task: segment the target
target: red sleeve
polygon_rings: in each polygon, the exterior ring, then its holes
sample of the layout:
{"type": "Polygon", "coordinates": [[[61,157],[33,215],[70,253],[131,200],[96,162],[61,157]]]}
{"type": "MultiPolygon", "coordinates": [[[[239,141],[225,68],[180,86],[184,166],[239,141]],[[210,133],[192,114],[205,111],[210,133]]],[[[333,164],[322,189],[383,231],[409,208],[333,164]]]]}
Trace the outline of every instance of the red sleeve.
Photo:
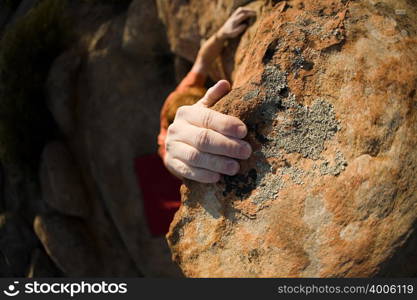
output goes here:
{"type": "Polygon", "coordinates": [[[180,92],[182,92],[191,87],[199,87],[203,88],[206,80],[206,76],[202,74],[191,71],[184,78],[178,86],[176,90],[180,92]]]}

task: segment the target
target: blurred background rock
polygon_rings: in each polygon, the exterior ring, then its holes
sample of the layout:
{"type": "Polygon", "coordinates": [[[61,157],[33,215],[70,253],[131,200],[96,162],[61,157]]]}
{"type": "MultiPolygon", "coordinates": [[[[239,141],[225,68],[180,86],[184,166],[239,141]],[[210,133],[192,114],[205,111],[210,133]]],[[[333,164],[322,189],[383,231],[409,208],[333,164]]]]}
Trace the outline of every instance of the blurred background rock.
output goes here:
{"type": "Polygon", "coordinates": [[[0,0],[0,189],[0,276],[182,276],[172,259],[164,237],[153,237],[149,234],[144,217],[140,191],[137,186],[133,165],[134,157],[155,152],[157,134],[159,130],[159,110],[168,93],[176,86],[174,63],[175,59],[169,48],[163,25],[159,20],[155,1],[149,0],[124,1],[98,0],[65,1],[61,0],[0,0]]]}

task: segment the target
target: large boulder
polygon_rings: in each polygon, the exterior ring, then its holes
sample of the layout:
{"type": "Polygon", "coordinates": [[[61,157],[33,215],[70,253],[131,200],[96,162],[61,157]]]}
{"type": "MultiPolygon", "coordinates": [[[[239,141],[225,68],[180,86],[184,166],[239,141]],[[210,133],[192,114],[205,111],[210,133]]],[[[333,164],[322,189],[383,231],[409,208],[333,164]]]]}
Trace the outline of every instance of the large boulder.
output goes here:
{"type": "MultiPolygon", "coordinates": [[[[417,274],[417,179],[415,175],[417,160],[417,2],[404,0],[358,1],[327,0],[311,1],[265,1],[254,27],[257,31],[244,34],[241,41],[249,47],[237,47],[233,91],[215,105],[214,109],[240,118],[250,127],[247,138],[254,150],[252,157],[242,163],[239,175],[223,178],[218,184],[200,184],[188,181],[182,188],[182,204],[167,236],[174,258],[188,277],[336,277],[411,276],[417,274]]],[[[197,11],[195,1],[177,6],[179,10],[197,11]]],[[[206,15],[217,15],[217,11],[208,5],[206,15]]],[[[206,30],[195,25],[199,32],[206,30]]],[[[195,15],[183,17],[193,19],[195,15]]]]}

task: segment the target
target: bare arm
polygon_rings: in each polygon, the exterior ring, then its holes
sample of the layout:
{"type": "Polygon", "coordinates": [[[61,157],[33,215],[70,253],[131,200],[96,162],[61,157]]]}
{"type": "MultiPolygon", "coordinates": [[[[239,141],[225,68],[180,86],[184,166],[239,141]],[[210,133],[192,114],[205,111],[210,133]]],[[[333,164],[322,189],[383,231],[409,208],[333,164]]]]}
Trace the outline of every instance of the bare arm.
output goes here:
{"type": "MultiPolygon", "coordinates": [[[[164,160],[165,165],[171,173],[180,178],[186,178],[205,183],[212,183],[217,182],[222,174],[234,175],[238,172],[240,167],[238,160],[248,159],[252,151],[250,144],[242,140],[247,135],[247,128],[243,122],[237,118],[214,111],[209,108],[218,101],[230,91],[230,85],[226,80],[222,80],[207,91],[206,95],[194,105],[187,105],[179,108],[174,121],[168,128],[165,145],[166,153],[164,160]]],[[[236,37],[246,29],[247,25],[244,21],[256,14],[253,10],[238,8],[226,22],[221,29],[202,45],[194,65],[192,71],[206,75],[212,63],[221,52],[225,41],[230,38],[236,37]]]]}
{"type": "Polygon", "coordinates": [[[245,22],[247,19],[256,15],[254,11],[244,8],[238,8],[218,31],[205,42],[201,47],[199,51],[195,62],[192,68],[192,71],[198,73],[206,75],[209,69],[213,62],[220,54],[223,48],[225,41],[228,39],[237,37],[240,34],[247,28],[247,24],[245,22]]]}

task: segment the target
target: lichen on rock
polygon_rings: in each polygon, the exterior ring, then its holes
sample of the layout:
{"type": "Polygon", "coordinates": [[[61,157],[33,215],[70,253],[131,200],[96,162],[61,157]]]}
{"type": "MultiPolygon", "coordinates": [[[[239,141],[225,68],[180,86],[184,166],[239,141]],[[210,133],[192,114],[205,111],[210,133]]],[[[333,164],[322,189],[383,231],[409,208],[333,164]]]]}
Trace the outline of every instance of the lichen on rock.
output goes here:
{"type": "Polygon", "coordinates": [[[289,97],[289,102],[283,102],[283,106],[290,108],[289,119],[284,119],[282,124],[276,127],[275,132],[276,136],[275,141],[275,148],[283,148],[287,153],[291,153],[295,152],[299,153],[304,157],[312,159],[318,159],[321,153],[324,149],[324,143],[334,137],[339,128],[338,120],[336,120],[333,106],[324,100],[320,99],[315,100],[310,107],[304,107],[296,103],[293,98],[289,97]]]}
{"type": "Polygon", "coordinates": [[[323,162],[320,166],[320,173],[321,175],[325,175],[329,174],[335,176],[340,174],[346,168],[347,164],[345,157],[344,157],[342,152],[338,151],[337,150],[335,158],[334,163],[332,167],[328,161],[323,162]]]}

